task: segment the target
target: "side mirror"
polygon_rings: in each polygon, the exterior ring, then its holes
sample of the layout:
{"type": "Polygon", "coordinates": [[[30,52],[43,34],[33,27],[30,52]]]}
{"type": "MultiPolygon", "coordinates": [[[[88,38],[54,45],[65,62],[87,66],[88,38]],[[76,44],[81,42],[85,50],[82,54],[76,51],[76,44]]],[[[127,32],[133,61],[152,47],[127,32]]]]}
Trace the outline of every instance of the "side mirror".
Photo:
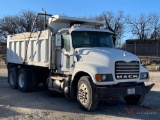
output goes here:
{"type": "Polygon", "coordinates": [[[56,34],[56,45],[57,47],[61,47],[61,34],[56,34]]]}

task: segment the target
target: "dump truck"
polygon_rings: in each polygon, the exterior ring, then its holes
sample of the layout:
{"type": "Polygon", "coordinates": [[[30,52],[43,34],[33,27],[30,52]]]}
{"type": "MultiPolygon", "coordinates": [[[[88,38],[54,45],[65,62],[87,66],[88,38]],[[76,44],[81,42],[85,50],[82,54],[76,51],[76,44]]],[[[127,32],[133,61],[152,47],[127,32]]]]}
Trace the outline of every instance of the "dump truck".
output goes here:
{"type": "Polygon", "coordinates": [[[96,109],[98,104],[99,100],[103,99],[113,99],[124,98],[126,103],[132,105],[136,105],[142,103],[144,99],[146,94],[150,91],[154,84],[149,85],[145,85],[145,82],[149,81],[149,72],[145,67],[141,65],[141,61],[137,56],[125,51],[118,49],[114,47],[113,37],[113,33],[105,28],[105,21],[97,21],[80,18],[71,17],[56,15],[51,15],[48,19],[45,30],[40,31],[36,32],[30,32],[11,35],[8,35],[7,42],[7,58],[6,62],[8,70],[8,80],[10,87],[14,89],[18,88],[22,92],[28,92],[32,91],[36,89],[39,83],[43,83],[45,87],[52,91],[56,91],[61,94],[63,94],[68,98],[72,99],[77,100],[80,106],[86,110],[91,111],[96,109]]]}

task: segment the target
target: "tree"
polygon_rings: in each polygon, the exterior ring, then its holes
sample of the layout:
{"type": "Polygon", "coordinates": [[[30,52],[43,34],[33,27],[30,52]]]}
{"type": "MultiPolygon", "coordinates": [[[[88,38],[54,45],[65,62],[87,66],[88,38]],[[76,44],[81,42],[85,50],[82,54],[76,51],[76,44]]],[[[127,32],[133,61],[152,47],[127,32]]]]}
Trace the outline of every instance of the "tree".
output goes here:
{"type": "Polygon", "coordinates": [[[139,18],[135,18],[128,16],[126,18],[126,22],[129,26],[129,31],[134,35],[138,37],[138,39],[142,40],[146,40],[150,34],[151,30],[151,26],[150,21],[151,21],[150,17],[143,14],[141,14],[137,17],[139,18]]]}
{"type": "Polygon", "coordinates": [[[151,38],[152,39],[156,41],[160,38],[160,23],[159,22],[160,18],[159,14],[155,13],[151,13],[150,16],[151,22],[150,22],[152,27],[152,31],[151,38]]]}
{"type": "Polygon", "coordinates": [[[117,39],[117,41],[121,39],[123,36],[125,29],[125,22],[124,18],[125,18],[122,11],[120,11],[117,13],[110,12],[106,11],[108,12],[103,12],[101,15],[94,17],[98,20],[105,20],[106,26],[106,28],[113,32],[114,34],[113,38],[115,42],[117,39]]]}
{"type": "MultiPolygon", "coordinates": [[[[22,11],[22,12],[20,16],[20,25],[23,29],[24,30],[22,31],[31,32],[31,30],[33,23],[35,19],[36,14],[34,12],[30,11],[22,11]]],[[[42,16],[39,16],[37,22],[36,20],[36,25],[34,31],[43,30],[44,28],[43,29],[44,24],[43,26],[44,22],[42,21],[44,21],[42,16]]]]}
{"type": "Polygon", "coordinates": [[[17,33],[17,29],[15,28],[17,28],[16,19],[15,20],[16,16],[12,17],[14,16],[7,16],[5,17],[4,18],[0,20],[0,36],[1,40],[5,40],[7,37],[8,32],[10,34],[12,34],[17,33]]]}
{"type": "MultiPolygon", "coordinates": [[[[15,34],[25,32],[31,32],[31,30],[36,14],[35,12],[31,11],[21,11],[19,15],[9,16],[10,15],[3,17],[5,18],[0,19],[0,40],[2,41],[6,41],[7,37],[7,35],[11,34],[15,34]]],[[[43,28],[43,17],[41,16],[40,15],[36,23],[34,30],[34,32],[40,30],[44,29],[43,28]]]]}

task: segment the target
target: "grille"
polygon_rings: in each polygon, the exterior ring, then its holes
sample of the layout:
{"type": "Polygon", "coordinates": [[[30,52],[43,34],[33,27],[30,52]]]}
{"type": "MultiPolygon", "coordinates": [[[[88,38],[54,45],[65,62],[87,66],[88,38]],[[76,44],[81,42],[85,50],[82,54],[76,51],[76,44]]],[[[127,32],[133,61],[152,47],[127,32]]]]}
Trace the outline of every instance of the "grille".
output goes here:
{"type": "Polygon", "coordinates": [[[115,64],[115,75],[116,79],[135,79],[139,78],[139,72],[140,66],[139,61],[123,62],[125,61],[117,61],[115,64]]]}

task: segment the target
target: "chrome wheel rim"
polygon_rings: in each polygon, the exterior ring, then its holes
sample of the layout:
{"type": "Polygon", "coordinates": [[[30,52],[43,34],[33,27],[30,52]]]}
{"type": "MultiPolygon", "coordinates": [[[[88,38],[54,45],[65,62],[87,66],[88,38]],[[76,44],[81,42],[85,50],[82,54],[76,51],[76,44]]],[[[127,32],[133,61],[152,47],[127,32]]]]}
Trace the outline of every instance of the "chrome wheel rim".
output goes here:
{"type": "Polygon", "coordinates": [[[19,85],[22,89],[24,86],[24,75],[21,73],[19,76],[19,85]]]}
{"type": "Polygon", "coordinates": [[[81,84],[79,88],[79,93],[78,91],[79,97],[79,101],[82,102],[80,103],[84,105],[87,104],[88,98],[88,90],[86,85],[85,84],[81,84]]]}
{"type": "Polygon", "coordinates": [[[12,71],[10,74],[10,84],[13,85],[14,84],[13,77],[14,79],[14,75],[12,71]]]}

